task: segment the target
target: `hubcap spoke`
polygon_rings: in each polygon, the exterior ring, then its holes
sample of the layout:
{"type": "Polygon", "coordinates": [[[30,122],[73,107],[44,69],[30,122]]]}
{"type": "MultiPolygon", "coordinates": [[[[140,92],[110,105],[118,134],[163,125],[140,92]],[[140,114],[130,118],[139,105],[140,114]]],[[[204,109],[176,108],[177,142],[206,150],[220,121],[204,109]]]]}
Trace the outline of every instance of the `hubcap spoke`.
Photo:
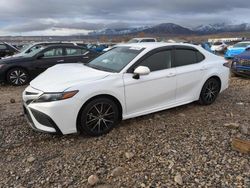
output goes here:
{"type": "Polygon", "coordinates": [[[113,125],[115,116],[113,115],[116,113],[114,113],[112,105],[111,105],[107,103],[98,103],[94,105],[93,106],[89,111],[88,110],[86,122],[86,126],[88,126],[92,132],[96,133],[100,133],[106,130],[107,130],[113,125]]]}

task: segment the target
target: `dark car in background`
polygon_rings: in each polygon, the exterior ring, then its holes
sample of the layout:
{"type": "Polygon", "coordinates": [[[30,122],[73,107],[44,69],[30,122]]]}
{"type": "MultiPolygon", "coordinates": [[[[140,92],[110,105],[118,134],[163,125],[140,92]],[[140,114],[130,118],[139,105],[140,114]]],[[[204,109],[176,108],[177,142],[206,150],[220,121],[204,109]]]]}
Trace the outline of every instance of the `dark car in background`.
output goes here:
{"type": "Polygon", "coordinates": [[[0,58],[7,56],[13,55],[20,52],[19,51],[18,49],[17,49],[13,46],[7,43],[3,42],[1,43],[0,44],[0,58]]]}
{"type": "Polygon", "coordinates": [[[231,69],[232,73],[235,73],[233,74],[238,75],[250,77],[250,47],[246,49],[245,52],[242,53],[234,57],[233,61],[232,62],[231,69]]]}
{"type": "Polygon", "coordinates": [[[40,48],[43,47],[51,45],[61,45],[59,44],[70,45],[75,46],[78,44],[67,42],[36,42],[38,43],[33,43],[26,45],[23,46],[20,50],[21,54],[26,53],[26,54],[32,52],[32,51],[40,48]]]}
{"type": "Polygon", "coordinates": [[[42,47],[31,52],[26,54],[25,53],[20,56],[14,56],[6,58],[0,60],[0,82],[4,82],[16,86],[27,84],[30,80],[34,78],[48,68],[61,63],[78,63],[76,62],[86,63],[91,60],[98,56],[98,53],[89,50],[85,48],[79,46],[75,46],[67,44],[62,44],[58,45],[51,45],[46,47],[42,47]]]}

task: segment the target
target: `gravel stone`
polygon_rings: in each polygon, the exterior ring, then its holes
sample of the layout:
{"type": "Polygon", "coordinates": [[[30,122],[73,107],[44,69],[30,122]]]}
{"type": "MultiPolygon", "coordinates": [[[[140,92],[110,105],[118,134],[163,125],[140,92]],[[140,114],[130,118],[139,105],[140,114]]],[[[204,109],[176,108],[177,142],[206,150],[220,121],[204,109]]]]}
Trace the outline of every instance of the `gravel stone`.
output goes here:
{"type": "Polygon", "coordinates": [[[111,176],[115,176],[114,177],[122,175],[124,172],[124,168],[122,167],[117,167],[112,171],[111,176]]]}
{"type": "Polygon", "coordinates": [[[90,186],[96,185],[99,181],[99,179],[97,175],[92,175],[88,177],[88,184],[92,185],[90,186]]]}
{"type": "Polygon", "coordinates": [[[36,159],[32,156],[30,157],[28,157],[27,160],[30,164],[31,163],[35,161],[36,159]]]}
{"type": "Polygon", "coordinates": [[[182,177],[179,173],[175,175],[174,180],[177,184],[182,185],[183,185],[183,182],[182,177]]]}

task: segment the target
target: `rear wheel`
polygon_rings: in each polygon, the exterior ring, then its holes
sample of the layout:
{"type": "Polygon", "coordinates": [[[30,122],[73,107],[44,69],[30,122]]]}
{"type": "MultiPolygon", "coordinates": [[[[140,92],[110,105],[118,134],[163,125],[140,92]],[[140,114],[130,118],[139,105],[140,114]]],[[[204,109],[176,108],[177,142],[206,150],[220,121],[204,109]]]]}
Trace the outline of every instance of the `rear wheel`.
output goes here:
{"type": "Polygon", "coordinates": [[[213,103],[216,99],[220,91],[220,83],[217,79],[213,78],[211,78],[207,80],[203,86],[200,96],[199,103],[205,105],[209,105],[213,103]]]}
{"type": "Polygon", "coordinates": [[[10,70],[7,73],[7,74],[6,78],[8,83],[14,86],[18,86],[27,84],[29,80],[29,76],[27,71],[21,68],[14,68],[10,70]]]}
{"type": "Polygon", "coordinates": [[[115,125],[119,124],[119,111],[117,106],[113,100],[106,98],[98,98],[89,102],[80,113],[80,120],[79,125],[80,130],[87,133],[88,135],[93,136],[99,136],[107,133],[113,129],[115,125]]]}

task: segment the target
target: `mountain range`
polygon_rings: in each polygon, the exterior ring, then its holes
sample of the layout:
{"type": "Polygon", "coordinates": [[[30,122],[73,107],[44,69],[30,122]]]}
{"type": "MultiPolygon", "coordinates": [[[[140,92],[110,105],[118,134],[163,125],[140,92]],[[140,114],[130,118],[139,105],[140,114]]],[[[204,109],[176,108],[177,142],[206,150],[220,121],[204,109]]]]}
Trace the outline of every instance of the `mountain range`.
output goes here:
{"type": "Polygon", "coordinates": [[[172,23],[164,23],[153,26],[148,26],[132,28],[108,29],[110,28],[94,31],[88,34],[91,36],[102,35],[131,35],[141,33],[149,34],[154,35],[154,34],[161,35],[183,35],[200,34],[198,35],[214,34],[228,32],[250,32],[250,24],[246,23],[238,24],[231,24],[221,23],[205,25],[200,25],[196,27],[192,28],[188,28],[172,23]]]}

